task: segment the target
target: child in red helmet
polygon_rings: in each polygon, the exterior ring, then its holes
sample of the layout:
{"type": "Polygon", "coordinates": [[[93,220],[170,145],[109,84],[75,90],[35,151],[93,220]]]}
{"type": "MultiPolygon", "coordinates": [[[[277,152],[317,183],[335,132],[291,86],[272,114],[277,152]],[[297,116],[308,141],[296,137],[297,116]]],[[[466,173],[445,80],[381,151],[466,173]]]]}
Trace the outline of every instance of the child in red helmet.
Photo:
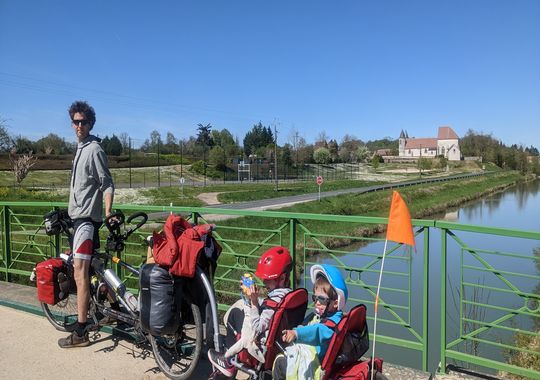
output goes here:
{"type": "Polygon", "coordinates": [[[258,296],[259,292],[256,286],[252,285],[246,292],[247,297],[252,303],[244,308],[244,301],[240,300],[231,306],[225,317],[225,324],[227,328],[226,344],[229,349],[223,354],[211,349],[207,352],[209,359],[218,372],[228,377],[236,376],[236,368],[228,360],[243,348],[237,341],[236,336],[238,331],[249,332],[256,344],[268,332],[270,321],[275,311],[272,306],[280,302],[286,294],[291,291],[289,279],[293,264],[289,251],[285,247],[277,246],[269,249],[262,255],[258,262],[255,275],[263,281],[265,287],[268,292],[267,297],[261,300],[258,296]]]}

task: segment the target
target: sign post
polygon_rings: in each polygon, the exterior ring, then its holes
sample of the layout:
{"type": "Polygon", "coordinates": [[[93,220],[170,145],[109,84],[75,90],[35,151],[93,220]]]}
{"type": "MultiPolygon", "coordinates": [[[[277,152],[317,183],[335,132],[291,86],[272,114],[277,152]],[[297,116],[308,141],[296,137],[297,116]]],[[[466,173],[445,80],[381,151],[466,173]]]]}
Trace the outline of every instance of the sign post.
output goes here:
{"type": "Polygon", "coordinates": [[[319,175],[316,179],[316,182],[318,186],[318,199],[320,203],[321,197],[321,185],[322,185],[324,181],[323,177],[319,175]]]}
{"type": "Polygon", "coordinates": [[[183,177],[182,176],[179,180],[181,188],[181,196],[183,199],[184,195],[184,188],[185,178],[183,177]]]}

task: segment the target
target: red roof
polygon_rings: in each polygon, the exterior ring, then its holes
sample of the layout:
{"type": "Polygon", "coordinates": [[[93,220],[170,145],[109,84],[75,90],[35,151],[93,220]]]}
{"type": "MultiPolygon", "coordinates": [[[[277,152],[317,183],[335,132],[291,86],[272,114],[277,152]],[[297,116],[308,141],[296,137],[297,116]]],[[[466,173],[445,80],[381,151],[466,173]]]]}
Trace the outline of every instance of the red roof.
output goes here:
{"type": "Polygon", "coordinates": [[[438,138],[439,140],[452,139],[459,139],[456,133],[453,131],[451,127],[445,126],[440,126],[438,130],[438,138]]]}
{"type": "Polygon", "coordinates": [[[412,138],[407,140],[406,139],[405,149],[410,149],[431,148],[436,149],[437,147],[437,139],[433,138],[412,138]]]}

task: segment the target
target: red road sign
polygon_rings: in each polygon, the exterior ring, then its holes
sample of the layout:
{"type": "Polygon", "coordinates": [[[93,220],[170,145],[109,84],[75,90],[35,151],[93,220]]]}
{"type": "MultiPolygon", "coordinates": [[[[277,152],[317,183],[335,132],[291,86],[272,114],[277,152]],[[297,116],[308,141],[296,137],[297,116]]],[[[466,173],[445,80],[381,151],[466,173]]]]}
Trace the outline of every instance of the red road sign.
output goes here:
{"type": "Polygon", "coordinates": [[[322,184],[324,181],[322,176],[317,176],[316,181],[317,185],[320,185],[318,186],[322,185],[322,184]]]}

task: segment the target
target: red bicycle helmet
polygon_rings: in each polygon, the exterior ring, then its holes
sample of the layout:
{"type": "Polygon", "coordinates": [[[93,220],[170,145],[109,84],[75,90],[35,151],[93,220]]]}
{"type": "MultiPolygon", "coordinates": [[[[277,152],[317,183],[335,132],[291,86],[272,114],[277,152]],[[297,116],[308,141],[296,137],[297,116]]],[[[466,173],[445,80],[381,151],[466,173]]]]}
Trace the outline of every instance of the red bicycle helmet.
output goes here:
{"type": "Polygon", "coordinates": [[[278,278],[281,274],[290,272],[292,268],[292,259],[289,252],[285,247],[278,246],[271,248],[264,253],[259,260],[255,274],[258,277],[263,280],[278,278]]]}

